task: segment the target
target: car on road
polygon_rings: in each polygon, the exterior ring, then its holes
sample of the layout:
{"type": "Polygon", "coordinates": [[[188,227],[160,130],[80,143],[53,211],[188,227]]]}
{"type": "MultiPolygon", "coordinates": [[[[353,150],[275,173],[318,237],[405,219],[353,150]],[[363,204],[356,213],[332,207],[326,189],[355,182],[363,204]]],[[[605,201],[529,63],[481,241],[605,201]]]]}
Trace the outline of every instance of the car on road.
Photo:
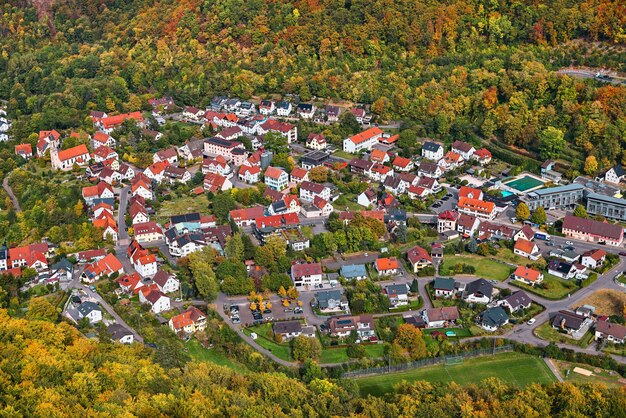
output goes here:
{"type": "Polygon", "coordinates": [[[92,286],[89,287],[89,289],[95,292],[96,291],[96,287],[92,285],[92,286]]]}
{"type": "Polygon", "coordinates": [[[285,313],[292,312],[293,312],[293,309],[291,308],[285,308],[284,311],[285,313]]]}
{"type": "Polygon", "coordinates": [[[491,280],[489,281],[493,284],[497,284],[499,282],[496,280],[491,280]]]}
{"type": "Polygon", "coordinates": [[[300,314],[303,313],[303,309],[299,307],[298,307],[294,309],[294,313],[296,314],[300,314]]]}
{"type": "Polygon", "coordinates": [[[264,311],[263,309],[263,314],[268,314],[272,313],[271,309],[265,309],[264,311]]]}
{"type": "Polygon", "coordinates": [[[534,324],[536,322],[536,318],[532,318],[526,322],[528,323],[526,324],[530,325],[534,324]]]}
{"type": "Polygon", "coordinates": [[[618,253],[620,254],[618,255],[622,256],[626,256],[626,252],[623,251],[618,253]]]}
{"type": "Polygon", "coordinates": [[[566,241],[565,244],[568,245],[573,245],[575,244],[571,241],[566,241]]]}

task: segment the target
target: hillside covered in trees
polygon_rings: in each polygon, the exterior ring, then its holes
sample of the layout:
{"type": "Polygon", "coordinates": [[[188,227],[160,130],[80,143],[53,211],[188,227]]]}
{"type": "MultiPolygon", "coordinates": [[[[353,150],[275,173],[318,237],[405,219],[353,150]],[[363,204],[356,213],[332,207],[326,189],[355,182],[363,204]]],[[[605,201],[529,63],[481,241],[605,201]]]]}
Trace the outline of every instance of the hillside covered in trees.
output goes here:
{"type": "Polygon", "coordinates": [[[301,1],[237,0],[8,0],[0,5],[0,97],[9,100],[12,115],[23,115],[14,126],[14,136],[20,141],[39,129],[76,127],[84,123],[88,109],[115,111],[146,109],[148,97],[170,93],[180,104],[207,105],[213,94],[226,93],[246,97],[292,93],[307,101],[315,96],[371,104],[372,110],[382,118],[408,120],[416,134],[444,139],[489,140],[540,154],[542,143],[553,141],[557,129],[572,146],[563,148],[568,161],[581,170],[586,155],[595,155],[601,168],[626,160],[622,138],[626,138],[626,87],[561,76],[553,71],[571,65],[626,70],[626,9],[622,0],[448,0],[305,0],[301,1]]]}
{"type": "Polygon", "coordinates": [[[423,382],[401,385],[395,394],[384,398],[359,398],[353,384],[310,376],[305,383],[280,373],[236,372],[225,367],[203,363],[190,363],[183,367],[166,368],[152,361],[152,350],[139,345],[125,346],[88,340],[69,324],[53,324],[44,310],[29,312],[27,320],[9,317],[5,310],[0,310],[0,377],[2,384],[0,391],[0,415],[9,417],[96,416],[188,417],[235,416],[344,416],[395,417],[399,416],[432,417],[474,416],[507,417],[585,416],[608,417],[621,416],[626,407],[626,397],[623,390],[609,389],[602,385],[577,387],[570,384],[535,385],[522,389],[514,388],[494,379],[464,388],[457,385],[433,385],[423,382]]]}

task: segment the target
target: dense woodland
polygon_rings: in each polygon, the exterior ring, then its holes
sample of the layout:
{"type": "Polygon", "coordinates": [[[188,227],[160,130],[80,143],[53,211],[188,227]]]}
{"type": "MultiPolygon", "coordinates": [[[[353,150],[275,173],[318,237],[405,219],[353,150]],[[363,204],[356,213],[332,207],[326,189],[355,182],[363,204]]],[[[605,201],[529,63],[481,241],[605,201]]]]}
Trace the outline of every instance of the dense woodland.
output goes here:
{"type": "Polygon", "coordinates": [[[88,126],[85,117],[89,109],[116,111],[145,109],[150,96],[170,93],[180,104],[206,105],[214,94],[227,93],[244,97],[292,93],[304,100],[319,97],[369,104],[382,119],[404,119],[416,136],[498,142],[530,151],[532,156],[543,158],[562,155],[582,172],[586,156],[597,155],[597,170],[626,159],[622,141],[626,136],[626,88],[558,75],[554,70],[574,64],[625,71],[626,7],[622,0],[518,0],[399,0],[314,0],[300,1],[182,0],[35,0],[36,7],[26,7],[26,0],[11,0],[0,5],[0,71],[5,75],[0,82],[0,98],[8,98],[13,116],[23,115],[14,126],[14,136],[19,140],[40,129],[88,126]]]}
{"type": "Polygon", "coordinates": [[[0,393],[0,415],[9,417],[98,416],[190,417],[233,416],[348,416],[387,417],[407,416],[422,417],[535,417],[558,416],[581,417],[585,416],[612,417],[621,416],[626,408],[626,397],[623,390],[609,389],[602,385],[577,387],[570,384],[534,385],[524,389],[514,388],[494,379],[464,388],[457,385],[434,385],[427,383],[401,384],[395,394],[382,398],[360,398],[353,383],[326,379],[314,366],[299,380],[277,372],[249,372],[244,374],[210,363],[190,363],[169,368],[154,362],[151,350],[140,345],[123,346],[104,341],[99,343],[86,339],[73,327],[67,324],[52,324],[49,308],[43,305],[29,313],[29,319],[12,318],[0,309],[0,374],[2,389],[0,393]]]}

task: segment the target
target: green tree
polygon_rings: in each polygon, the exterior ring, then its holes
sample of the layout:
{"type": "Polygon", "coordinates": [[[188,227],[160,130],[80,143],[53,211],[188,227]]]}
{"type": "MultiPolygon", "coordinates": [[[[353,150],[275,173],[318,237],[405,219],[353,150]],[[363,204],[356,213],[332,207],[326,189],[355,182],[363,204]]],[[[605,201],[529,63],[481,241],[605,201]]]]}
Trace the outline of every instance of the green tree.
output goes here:
{"type": "Polygon", "coordinates": [[[236,203],[230,192],[223,192],[225,193],[220,193],[214,196],[212,200],[212,205],[211,205],[213,213],[218,219],[222,224],[227,222],[230,211],[236,208],[236,203]]]}
{"type": "Polygon", "coordinates": [[[585,174],[592,176],[596,174],[598,170],[598,162],[595,156],[591,155],[585,159],[584,166],[584,170],[585,174]]]}
{"type": "Polygon", "coordinates": [[[530,216],[530,211],[528,207],[525,202],[520,202],[516,208],[516,218],[519,220],[527,220],[530,216]]]}
{"type": "Polygon", "coordinates": [[[540,132],[539,136],[540,144],[540,156],[544,159],[556,158],[560,156],[566,142],[565,141],[563,131],[554,127],[550,126],[540,132]]]}
{"type": "Polygon", "coordinates": [[[236,260],[240,261],[244,260],[244,251],[245,253],[244,243],[242,238],[241,233],[237,233],[232,236],[227,238],[224,250],[226,257],[236,260]]]}
{"type": "Polygon", "coordinates": [[[321,351],[321,345],[317,338],[309,338],[305,336],[298,336],[292,340],[292,355],[295,360],[300,361],[304,361],[308,359],[316,359],[320,357],[321,351]]]}
{"type": "Polygon", "coordinates": [[[534,212],[531,218],[531,220],[533,223],[541,225],[545,224],[547,220],[547,216],[545,210],[542,206],[539,206],[534,212]]]}
{"type": "Polygon", "coordinates": [[[51,304],[45,297],[32,298],[29,304],[26,314],[26,318],[33,320],[41,320],[53,322],[58,321],[59,313],[56,307],[51,304]]]}
{"type": "Polygon", "coordinates": [[[589,218],[589,216],[585,208],[581,205],[577,205],[573,213],[574,216],[587,219],[589,218]]]}

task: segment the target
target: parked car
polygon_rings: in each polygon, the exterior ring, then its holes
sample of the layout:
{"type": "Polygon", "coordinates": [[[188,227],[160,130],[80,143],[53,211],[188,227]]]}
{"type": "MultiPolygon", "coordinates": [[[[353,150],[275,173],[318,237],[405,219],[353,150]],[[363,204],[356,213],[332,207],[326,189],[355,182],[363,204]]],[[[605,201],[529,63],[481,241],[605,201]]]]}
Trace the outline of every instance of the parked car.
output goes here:
{"type": "Polygon", "coordinates": [[[299,314],[303,313],[303,309],[299,307],[298,307],[294,309],[294,313],[299,314]]]}
{"type": "Polygon", "coordinates": [[[575,244],[571,241],[566,241],[566,245],[572,245],[575,244]]]}
{"type": "Polygon", "coordinates": [[[534,324],[536,322],[536,318],[530,318],[532,319],[528,320],[527,324],[530,325],[534,324]]]}
{"type": "Polygon", "coordinates": [[[263,312],[263,314],[268,314],[272,313],[271,309],[265,309],[263,312]]]}
{"type": "Polygon", "coordinates": [[[622,256],[626,256],[626,252],[623,251],[618,253],[620,254],[618,255],[622,256]]]}
{"type": "Polygon", "coordinates": [[[293,309],[291,308],[285,308],[284,311],[285,313],[289,312],[293,312],[293,309]]]}

